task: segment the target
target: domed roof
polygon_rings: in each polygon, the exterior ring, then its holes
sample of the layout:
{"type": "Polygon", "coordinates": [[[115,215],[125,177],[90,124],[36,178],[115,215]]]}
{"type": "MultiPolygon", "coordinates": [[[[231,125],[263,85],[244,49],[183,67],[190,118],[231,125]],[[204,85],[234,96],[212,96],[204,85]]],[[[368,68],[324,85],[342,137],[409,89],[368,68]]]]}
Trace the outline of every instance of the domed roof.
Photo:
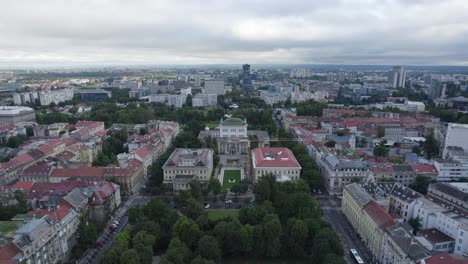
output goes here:
{"type": "Polygon", "coordinates": [[[221,120],[221,125],[228,126],[243,126],[247,124],[246,120],[245,119],[243,120],[239,118],[230,117],[232,118],[228,118],[225,120],[221,120]]]}

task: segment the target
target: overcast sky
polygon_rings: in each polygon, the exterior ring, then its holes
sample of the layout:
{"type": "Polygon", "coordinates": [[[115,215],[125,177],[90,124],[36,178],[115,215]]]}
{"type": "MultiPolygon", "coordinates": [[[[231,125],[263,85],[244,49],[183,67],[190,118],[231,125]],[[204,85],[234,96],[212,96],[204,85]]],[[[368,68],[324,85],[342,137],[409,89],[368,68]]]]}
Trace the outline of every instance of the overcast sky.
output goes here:
{"type": "Polygon", "coordinates": [[[236,64],[244,63],[263,64],[275,63],[290,64],[395,64],[418,65],[468,65],[468,0],[261,0],[214,1],[210,0],[0,0],[0,65],[85,64],[236,64]]]}

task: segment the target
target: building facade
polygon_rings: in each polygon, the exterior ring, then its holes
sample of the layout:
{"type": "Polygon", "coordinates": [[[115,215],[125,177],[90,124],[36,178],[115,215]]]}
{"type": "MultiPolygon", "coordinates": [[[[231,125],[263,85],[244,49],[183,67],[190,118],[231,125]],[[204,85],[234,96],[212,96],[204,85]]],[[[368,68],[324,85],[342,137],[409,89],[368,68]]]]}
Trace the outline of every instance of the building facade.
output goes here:
{"type": "Polygon", "coordinates": [[[34,109],[28,107],[14,106],[1,106],[0,109],[0,121],[7,122],[5,123],[15,124],[21,122],[28,122],[35,121],[36,119],[35,113],[34,109]]]}
{"type": "Polygon", "coordinates": [[[298,180],[300,176],[301,168],[300,164],[296,159],[292,151],[287,148],[281,147],[264,147],[253,149],[251,155],[252,159],[253,177],[253,181],[256,182],[260,178],[268,174],[271,174],[277,177],[277,180],[298,180]]]}
{"type": "Polygon", "coordinates": [[[213,159],[214,151],[211,149],[204,149],[176,148],[163,166],[164,179],[163,183],[171,185],[174,191],[186,190],[190,189],[190,182],[193,180],[198,180],[204,186],[206,186],[212,175],[213,169],[213,159]]]}

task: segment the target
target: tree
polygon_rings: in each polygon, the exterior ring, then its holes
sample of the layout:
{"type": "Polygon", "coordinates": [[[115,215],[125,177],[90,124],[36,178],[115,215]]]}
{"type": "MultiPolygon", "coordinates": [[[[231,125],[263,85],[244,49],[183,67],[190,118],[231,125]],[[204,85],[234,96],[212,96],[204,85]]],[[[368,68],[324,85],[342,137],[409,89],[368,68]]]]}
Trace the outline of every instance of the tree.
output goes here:
{"type": "Polygon", "coordinates": [[[415,218],[412,218],[408,220],[408,224],[413,228],[413,234],[416,235],[417,235],[417,234],[421,228],[422,227],[421,222],[419,217],[415,218]]]}
{"type": "Polygon", "coordinates": [[[439,145],[436,139],[435,138],[433,132],[425,137],[424,148],[424,150],[428,159],[432,158],[434,156],[438,155],[439,150],[438,145],[439,145]]]}
{"type": "Polygon", "coordinates": [[[218,242],[215,237],[208,235],[204,235],[198,242],[198,246],[197,251],[199,255],[203,258],[217,262],[219,261],[221,257],[221,253],[218,242]]]}
{"type": "Polygon", "coordinates": [[[252,251],[254,246],[253,242],[253,237],[254,227],[250,225],[247,224],[241,228],[240,232],[239,232],[241,244],[241,249],[242,253],[246,254],[250,254],[252,251]]]}
{"type": "Polygon", "coordinates": [[[144,246],[153,246],[157,238],[152,235],[150,235],[145,231],[143,230],[136,233],[132,240],[133,245],[137,244],[141,244],[144,246]]]}
{"type": "Polygon", "coordinates": [[[414,184],[410,185],[411,188],[416,191],[422,194],[427,194],[428,187],[431,182],[431,178],[426,176],[421,175],[417,175],[414,184]]]}
{"type": "Polygon", "coordinates": [[[199,239],[202,235],[202,233],[199,228],[197,224],[192,220],[187,218],[188,217],[182,217],[173,225],[172,229],[172,233],[174,238],[178,238],[189,247],[194,249],[196,246],[199,239]]]}
{"type": "Polygon", "coordinates": [[[329,140],[325,142],[324,145],[329,148],[334,148],[336,144],[337,143],[333,140],[329,140]]]}
{"type": "Polygon", "coordinates": [[[321,229],[315,237],[313,242],[312,253],[312,259],[313,263],[325,263],[324,261],[328,254],[332,253],[342,257],[344,254],[339,237],[330,228],[326,227],[321,229]]]}
{"type": "Polygon", "coordinates": [[[192,253],[190,249],[181,240],[177,238],[173,238],[170,243],[168,248],[165,254],[161,259],[160,263],[175,264],[184,264],[189,263],[192,258],[192,253]]]}
{"type": "Polygon", "coordinates": [[[236,194],[236,195],[241,192],[241,187],[240,183],[236,183],[232,185],[230,189],[230,191],[236,194]]]}
{"type": "Polygon", "coordinates": [[[190,192],[193,198],[197,201],[201,203],[202,201],[203,203],[203,195],[202,188],[199,181],[195,179],[190,182],[190,192]]]}
{"type": "Polygon", "coordinates": [[[96,226],[93,224],[88,224],[84,216],[80,218],[80,223],[78,228],[79,230],[79,237],[78,241],[80,245],[82,245],[86,247],[91,247],[95,245],[97,238],[97,233],[96,226]]]}
{"type": "Polygon", "coordinates": [[[125,251],[124,251],[120,257],[120,263],[131,264],[140,264],[139,256],[137,251],[134,249],[130,249],[125,251]]]}
{"type": "Polygon", "coordinates": [[[240,193],[246,193],[248,190],[250,183],[250,181],[246,179],[242,179],[244,180],[241,180],[240,185],[240,193]]]}
{"type": "Polygon", "coordinates": [[[266,201],[273,201],[276,196],[276,179],[274,175],[270,174],[265,174],[267,175],[262,176],[257,182],[254,187],[254,191],[257,201],[261,202],[266,201]]]}
{"type": "Polygon", "coordinates": [[[304,246],[309,234],[307,223],[304,221],[292,218],[287,221],[286,247],[288,251],[287,252],[293,256],[301,256],[305,255],[304,246]]]}
{"type": "Polygon", "coordinates": [[[214,193],[216,196],[221,190],[221,185],[218,179],[214,177],[211,177],[208,185],[208,189],[214,193]]]}
{"type": "Polygon", "coordinates": [[[205,259],[200,257],[196,257],[195,260],[194,258],[190,264],[215,264],[216,262],[212,260],[205,259]]]}
{"type": "Polygon", "coordinates": [[[269,214],[264,217],[262,225],[263,227],[263,235],[265,242],[265,255],[268,257],[275,257],[279,256],[280,252],[281,243],[280,242],[281,228],[281,224],[277,215],[273,214],[269,214]]]}
{"type": "Polygon", "coordinates": [[[346,263],[342,256],[339,256],[333,253],[329,253],[331,254],[326,255],[324,263],[331,264],[346,264],[346,263]]]}
{"type": "Polygon", "coordinates": [[[388,156],[389,150],[387,147],[385,147],[383,143],[381,143],[374,147],[373,151],[373,155],[376,156],[380,157],[384,157],[388,156]]]}

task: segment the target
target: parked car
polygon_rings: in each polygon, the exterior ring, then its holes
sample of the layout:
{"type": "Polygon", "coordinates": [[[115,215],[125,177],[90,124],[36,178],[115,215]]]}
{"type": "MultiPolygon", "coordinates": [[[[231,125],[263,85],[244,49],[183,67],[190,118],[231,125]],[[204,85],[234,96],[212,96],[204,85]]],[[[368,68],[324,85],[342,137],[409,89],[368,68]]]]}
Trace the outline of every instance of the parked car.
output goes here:
{"type": "Polygon", "coordinates": [[[210,204],[208,203],[204,203],[204,208],[206,209],[210,208],[210,204]]]}
{"type": "Polygon", "coordinates": [[[117,226],[120,224],[119,221],[113,221],[113,224],[117,226]]]}
{"type": "Polygon", "coordinates": [[[113,224],[110,226],[109,225],[109,229],[112,231],[115,231],[117,229],[117,225],[113,224]]]}
{"type": "Polygon", "coordinates": [[[96,247],[98,247],[98,248],[103,246],[103,243],[101,241],[97,241],[96,243],[96,247]]]}
{"type": "Polygon", "coordinates": [[[225,203],[227,204],[231,204],[234,202],[231,200],[226,200],[225,203]]]}

